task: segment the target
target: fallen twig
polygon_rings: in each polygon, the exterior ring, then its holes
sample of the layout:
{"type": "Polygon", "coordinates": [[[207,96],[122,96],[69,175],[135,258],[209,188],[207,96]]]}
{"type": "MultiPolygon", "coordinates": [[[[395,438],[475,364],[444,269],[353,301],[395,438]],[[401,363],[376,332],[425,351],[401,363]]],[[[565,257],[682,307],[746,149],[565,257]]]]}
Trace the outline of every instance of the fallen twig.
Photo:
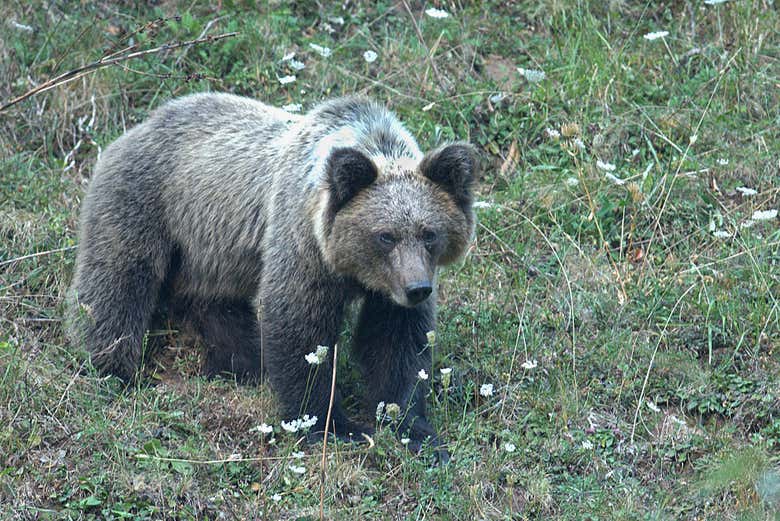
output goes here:
{"type": "MultiPolygon", "coordinates": [[[[0,106],[0,113],[32,96],[77,79],[92,71],[125,61],[155,53],[216,41],[238,35],[238,32],[231,32],[182,42],[171,42],[155,48],[117,56],[118,52],[104,57],[97,61],[71,70],[57,76],[41,84],[22,95],[0,106]]],[[[133,48],[129,47],[124,50],[133,48]]]]}
{"type": "Polygon", "coordinates": [[[3,261],[0,262],[0,266],[4,266],[10,264],[23,260],[40,256],[61,252],[72,250],[76,248],[76,246],[70,246],[66,247],[44,251],[26,255],[3,261]]]}
{"type": "Polygon", "coordinates": [[[320,520],[324,520],[324,493],[326,473],[326,451],[329,425],[334,402],[336,378],[337,354],[338,344],[334,344],[333,355],[332,374],[332,378],[329,402],[326,418],[322,452],[321,471],[320,500],[320,508],[319,512],[320,520]]]}

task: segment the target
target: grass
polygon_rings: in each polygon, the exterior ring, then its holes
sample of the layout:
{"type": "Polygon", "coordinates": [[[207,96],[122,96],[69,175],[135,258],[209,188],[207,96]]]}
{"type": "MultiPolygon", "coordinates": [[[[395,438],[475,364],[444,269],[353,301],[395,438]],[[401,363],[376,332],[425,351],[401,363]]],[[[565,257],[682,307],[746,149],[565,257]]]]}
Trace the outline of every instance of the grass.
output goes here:
{"type": "MultiPolygon", "coordinates": [[[[444,272],[430,405],[433,421],[452,445],[453,461],[445,468],[430,468],[430,458],[410,456],[388,432],[379,432],[373,447],[328,444],[323,513],[330,519],[780,519],[780,309],[780,231],[777,218],[753,221],[754,212],[780,208],[779,15],[771,3],[759,1],[643,3],[570,0],[438,4],[452,16],[440,20],[424,15],[422,3],[410,2],[414,22],[401,2],[262,4],[222,1],[219,6],[173,0],[149,6],[102,2],[7,3],[0,7],[0,98],[6,101],[63,72],[87,64],[132,42],[141,49],[238,30],[235,38],[150,55],[101,69],[0,112],[0,517],[6,519],[319,519],[321,445],[307,446],[281,431],[271,390],[198,377],[199,353],[190,339],[171,336],[163,353],[147,362],[148,381],[127,392],[93,372],[62,335],[62,298],[72,273],[79,203],[98,152],[164,100],[191,92],[218,90],[250,95],[276,105],[299,103],[306,109],[325,97],[364,92],[393,108],[426,149],[451,138],[469,139],[483,151],[478,233],[465,262],[444,272]],[[280,59],[291,50],[307,67],[296,72],[280,59]],[[263,421],[276,426],[275,442],[253,429],[263,421]],[[544,70],[543,80],[531,83],[516,68],[544,70]],[[441,383],[442,367],[454,367],[449,386],[441,383]],[[317,54],[311,42],[333,49],[328,59],[317,54]],[[295,73],[297,82],[282,86],[277,78],[295,73]],[[367,49],[379,55],[370,65],[361,57],[367,49]],[[666,30],[666,37],[649,41],[644,34],[666,30]],[[478,392],[487,383],[494,385],[492,397],[478,392]]],[[[361,386],[346,358],[338,377],[359,397],[361,386]]]]}

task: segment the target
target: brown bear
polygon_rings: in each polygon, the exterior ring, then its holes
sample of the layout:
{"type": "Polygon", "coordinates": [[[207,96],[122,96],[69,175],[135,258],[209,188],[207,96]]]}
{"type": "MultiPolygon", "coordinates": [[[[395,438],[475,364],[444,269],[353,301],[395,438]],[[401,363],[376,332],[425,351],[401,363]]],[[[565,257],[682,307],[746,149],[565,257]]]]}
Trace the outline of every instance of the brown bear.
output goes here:
{"type": "MultiPolygon", "coordinates": [[[[305,357],[320,345],[333,346],[338,340],[347,304],[358,300],[360,309],[351,349],[370,385],[369,405],[396,402],[406,414],[397,431],[417,449],[427,440],[436,447],[440,443],[425,414],[426,381],[417,382],[419,370],[431,371],[431,354],[425,334],[434,329],[436,269],[461,257],[474,231],[472,192],[476,163],[473,147],[464,143],[450,144],[423,155],[412,136],[391,112],[367,98],[347,97],[324,102],[305,115],[293,115],[251,99],[225,94],[197,94],[168,102],[109,146],[99,159],[82,207],[76,269],[69,297],[71,339],[88,350],[95,368],[129,382],[141,366],[143,341],[156,316],[193,328],[206,346],[205,374],[228,372],[250,381],[266,374],[280,400],[285,418],[296,418],[305,413],[317,418],[316,430],[323,431],[330,392],[331,357],[319,367],[307,401],[302,404],[311,367],[305,357]]],[[[329,429],[341,436],[370,431],[347,418],[336,400],[329,429]]]]}

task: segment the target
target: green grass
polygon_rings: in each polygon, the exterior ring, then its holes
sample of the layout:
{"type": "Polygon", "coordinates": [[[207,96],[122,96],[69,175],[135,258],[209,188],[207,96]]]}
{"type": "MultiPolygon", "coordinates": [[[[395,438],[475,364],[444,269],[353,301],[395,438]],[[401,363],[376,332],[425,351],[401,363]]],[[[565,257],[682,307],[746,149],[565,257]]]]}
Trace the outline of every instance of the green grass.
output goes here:
{"type": "MultiPolygon", "coordinates": [[[[371,95],[396,111],[425,149],[449,139],[468,139],[482,150],[484,169],[479,185],[478,234],[463,264],[444,270],[430,407],[433,421],[452,448],[453,460],[446,468],[430,468],[430,458],[411,456],[387,431],[378,433],[373,447],[328,444],[323,510],[328,519],[780,519],[780,229],[777,218],[749,223],[755,211],[780,208],[780,102],[780,15],[767,1],[734,0],[715,6],[697,2],[589,2],[585,0],[441,3],[453,16],[439,20],[423,15],[422,4],[410,2],[423,42],[402,3],[281,3],[249,4],[224,0],[220,9],[197,2],[163,2],[154,7],[129,7],[132,3],[8,3],[0,8],[0,98],[6,101],[59,74],[103,57],[133,42],[141,50],[201,36],[238,31],[238,37],[154,54],[99,70],[26,100],[0,114],[0,519],[318,519],[320,504],[320,445],[305,446],[281,431],[272,390],[198,377],[199,353],[190,339],[172,336],[163,353],[147,362],[148,382],[127,392],[91,370],[62,334],[63,295],[72,274],[79,202],[99,151],[169,97],[207,90],[231,91],[280,105],[300,102],[305,110],[328,96],[359,92],[371,95]],[[295,72],[279,60],[291,50],[307,67],[295,72]],[[275,443],[253,429],[263,421],[276,426],[275,443]],[[545,79],[532,84],[516,68],[544,70],[545,79]],[[439,368],[453,367],[450,385],[442,386],[439,368]],[[333,49],[329,59],[316,54],[310,42],[333,49]],[[298,81],[282,86],[277,78],[293,72],[298,81]],[[647,40],[643,34],[669,30],[664,39],[647,40]],[[597,161],[615,165],[613,182],[597,161]],[[369,48],[379,55],[370,65],[361,56],[369,48]],[[480,396],[481,385],[494,385],[493,396],[480,396]],[[303,464],[302,476],[289,468],[303,464]]],[[[339,376],[358,396],[362,387],[345,359],[339,376]]]]}

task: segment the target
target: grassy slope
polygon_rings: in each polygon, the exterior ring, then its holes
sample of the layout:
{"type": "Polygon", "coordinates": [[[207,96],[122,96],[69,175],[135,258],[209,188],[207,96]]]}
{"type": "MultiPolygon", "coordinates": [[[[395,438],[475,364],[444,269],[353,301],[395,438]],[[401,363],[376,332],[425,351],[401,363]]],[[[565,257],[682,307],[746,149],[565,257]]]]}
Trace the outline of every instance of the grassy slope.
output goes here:
{"type": "MultiPolygon", "coordinates": [[[[142,49],[199,36],[211,20],[210,34],[239,30],[237,39],[153,55],[94,73],[31,99],[0,115],[0,517],[29,518],[305,518],[319,515],[319,446],[307,448],[280,432],[274,444],[250,429],[263,421],[279,425],[270,390],[198,378],[198,354],[180,337],[147,368],[155,384],[117,395],[117,385],[92,373],[61,335],[62,296],[72,271],[79,200],[98,151],[163,100],[192,91],[223,90],[251,95],[275,104],[302,103],[305,109],[329,95],[367,92],[398,112],[425,148],[451,138],[467,138],[484,149],[485,167],[479,198],[493,204],[479,210],[480,224],[474,246],[463,264],[444,271],[431,407],[434,421],[452,444],[453,464],[439,470],[405,453],[387,432],[378,434],[376,447],[330,447],[324,501],[326,516],[337,519],[676,519],[776,519],[780,502],[779,325],[780,235],[777,218],[743,227],[754,211],[780,207],[778,70],[780,18],[767,1],[731,1],[716,7],[697,2],[526,2],[446,3],[450,19],[419,17],[421,3],[411,3],[425,43],[420,41],[403,4],[381,3],[375,7],[234,6],[225,0],[221,10],[176,0],[137,10],[107,3],[59,2],[56,7],[12,1],[0,8],[0,98],[19,95],[36,83],[120,48],[122,35],[162,16],[181,16],[132,36],[142,49]],[[276,78],[291,72],[279,59],[293,49],[306,65],[293,84],[282,86],[276,78]],[[515,68],[544,69],[547,79],[530,84],[515,68]],[[306,474],[291,472],[292,452],[303,448],[306,474]],[[615,185],[595,163],[616,164],[613,174],[629,182],[615,185]],[[440,367],[455,367],[449,387],[440,386],[440,367]],[[308,47],[313,42],[334,49],[327,60],[308,47]],[[669,30],[666,39],[646,40],[644,33],[669,30]],[[370,48],[380,57],[370,65],[361,56],[370,48]],[[484,383],[494,384],[493,397],[479,396],[484,383]],[[742,185],[759,191],[752,197],[735,190],[742,185]],[[30,26],[34,33],[13,27],[12,20],[30,26]],[[251,461],[223,461],[236,454],[251,461]]],[[[346,369],[340,375],[359,396],[361,384],[346,369]]]]}

